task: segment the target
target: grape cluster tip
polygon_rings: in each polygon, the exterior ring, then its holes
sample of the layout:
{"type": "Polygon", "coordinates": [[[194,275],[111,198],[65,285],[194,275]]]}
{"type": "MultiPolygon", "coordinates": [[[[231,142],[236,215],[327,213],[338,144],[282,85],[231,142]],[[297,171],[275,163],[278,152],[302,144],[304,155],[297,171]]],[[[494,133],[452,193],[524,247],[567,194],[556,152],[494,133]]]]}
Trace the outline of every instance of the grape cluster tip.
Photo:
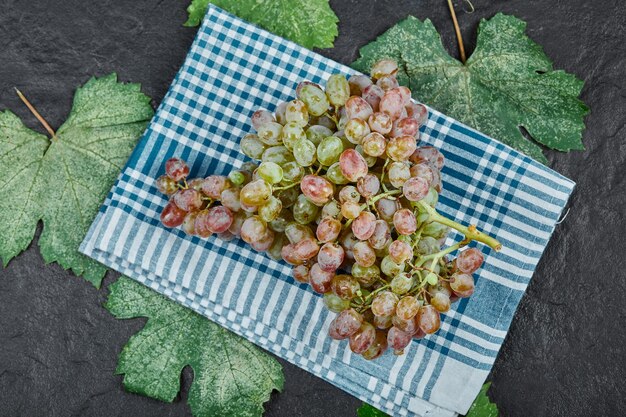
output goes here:
{"type": "Polygon", "coordinates": [[[474,240],[499,251],[501,243],[474,227],[462,225],[440,214],[436,208],[442,185],[443,153],[431,146],[419,146],[419,129],[427,120],[428,108],[411,100],[411,90],[398,84],[396,61],[382,60],[373,65],[370,76],[358,74],[347,78],[340,74],[330,75],[324,87],[308,81],[301,82],[295,91],[296,99],[278,105],[274,113],[261,109],[252,114],[251,123],[256,132],[245,135],[240,144],[242,152],[256,162],[247,162],[227,176],[213,175],[203,178],[188,179],[189,167],[182,159],[173,158],[166,161],[165,174],[156,180],[156,187],[170,198],[160,217],[163,225],[170,228],[181,227],[185,233],[203,238],[215,235],[224,240],[240,237],[255,250],[292,265],[293,278],[320,293],[327,308],[336,314],[328,329],[330,338],[348,341],[351,351],[369,360],[380,357],[387,349],[401,355],[412,340],[438,332],[442,317],[458,299],[471,296],[475,290],[474,274],[484,261],[483,253],[476,247],[462,249],[474,240]],[[451,228],[463,233],[464,239],[448,247],[443,246],[451,228]]]}

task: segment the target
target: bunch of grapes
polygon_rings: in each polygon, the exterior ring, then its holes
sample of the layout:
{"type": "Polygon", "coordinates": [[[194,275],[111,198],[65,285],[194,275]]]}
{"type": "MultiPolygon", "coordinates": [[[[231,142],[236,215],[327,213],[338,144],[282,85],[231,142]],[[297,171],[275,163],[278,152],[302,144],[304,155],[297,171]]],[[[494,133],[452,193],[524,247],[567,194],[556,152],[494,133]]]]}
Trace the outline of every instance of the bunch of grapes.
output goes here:
{"type": "Polygon", "coordinates": [[[256,132],[242,137],[241,148],[244,154],[260,163],[249,162],[227,176],[213,175],[187,182],[188,166],[177,158],[166,162],[166,174],[157,180],[158,189],[172,198],[161,214],[161,220],[166,227],[181,226],[186,233],[206,238],[214,233],[224,240],[239,236],[256,250],[293,265],[293,278],[299,282],[310,284],[313,290],[323,295],[324,305],[337,314],[328,330],[330,337],[339,340],[348,339],[351,350],[367,359],[376,359],[388,348],[401,355],[412,339],[434,333],[440,328],[440,314],[448,311],[452,303],[475,292],[473,274],[483,263],[483,255],[476,247],[463,250],[453,259],[449,255],[475,240],[499,250],[501,246],[496,240],[471,226],[461,225],[441,215],[435,209],[442,186],[441,173],[445,158],[435,147],[417,145],[420,126],[427,120],[427,108],[411,100],[410,89],[397,85],[397,63],[384,59],[373,66],[371,77],[355,74],[348,79],[339,74],[330,76],[324,88],[306,80],[297,86],[296,99],[279,105],[274,113],[258,109],[250,120],[256,132]],[[442,247],[451,227],[465,235],[462,241],[446,248],[442,247]]]}

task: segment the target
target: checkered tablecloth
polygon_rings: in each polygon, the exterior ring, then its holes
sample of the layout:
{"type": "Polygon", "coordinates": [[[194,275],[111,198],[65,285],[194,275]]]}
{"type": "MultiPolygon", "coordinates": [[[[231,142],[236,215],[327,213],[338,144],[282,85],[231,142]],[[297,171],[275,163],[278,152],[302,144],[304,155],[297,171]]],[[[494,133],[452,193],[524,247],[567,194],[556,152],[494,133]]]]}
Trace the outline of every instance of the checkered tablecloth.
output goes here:
{"type": "MultiPolygon", "coordinates": [[[[187,236],[180,230],[165,229],[159,222],[159,214],[168,200],[155,189],[153,180],[164,173],[164,160],[179,155],[191,165],[191,177],[227,173],[247,160],[239,150],[239,138],[252,130],[249,117],[258,108],[274,109],[279,102],[293,98],[296,84],[304,79],[320,83],[332,73],[354,74],[351,69],[269,33],[211,6],[183,65],[153,119],[101,209],[81,247],[83,253],[181,303],[277,355],[393,415],[448,416],[466,412],[491,369],[517,307],[574,186],[573,182],[501,143],[430,108],[428,122],[421,129],[421,142],[439,147],[447,159],[443,171],[444,189],[437,209],[464,224],[474,224],[501,240],[505,248],[499,253],[487,250],[486,262],[477,274],[476,294],[453,305],[452,310],[444,316],[440,332],[414,342],[400,358],[390,354],[370,363],[351,353],[346,342],[332,341],[326,334],[331,317],[318,294],[291,279],[289,266],[256,253],[240,240],[228,242],[187,236]]],[[[458,240],[460,235],[452,235],[449,240],[458,240]]]]}

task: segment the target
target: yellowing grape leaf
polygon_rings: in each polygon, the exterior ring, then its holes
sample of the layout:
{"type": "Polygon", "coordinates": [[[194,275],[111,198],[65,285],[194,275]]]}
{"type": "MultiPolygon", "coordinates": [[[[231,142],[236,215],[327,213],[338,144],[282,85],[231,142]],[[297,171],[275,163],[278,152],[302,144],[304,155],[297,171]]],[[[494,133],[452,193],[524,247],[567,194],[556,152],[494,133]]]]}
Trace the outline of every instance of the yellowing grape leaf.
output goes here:
{"type": "Polygon", "coordinates": [[[268,400],[273,389],[282,390],[284,381],[281,365],[272,357],[245,340],[203,317],[132,280],[123,277],[110,286],[110,294],[106,307],[116,318],[148,317],[146,325],[139,333],[132,337],[121,353],[116,373],[124,375],[124,386],[129,391],[168,402],[173,401],[180,389],[180,377],[182,369],[188,365],[194,369],[194,379],[190,390],[188,402],[195,417],[247,417],[260,416],[263,412],[263,403],[268,400]]]}
{"type": "Polygon", "coordinates": [[[368,73],[371,65],[379,59],[391,58],[399,62],[398,80],[411,89],[415,98],[511,146],[542,162],[548,162],[536,142],[557,150],[583,149],[581,138],[588,107],[578,98],[584,83],[571,74],[553,69],[552,64],[539,45],[525,35],[526,22],[501,13],[488,20],[482,20],[479,26],[475,51],[465,64],[449,56],[443,46],[439,35],[430,20],[421,21],[411,16],[392,27],[375,41],[361,48],[359,59],[352,64],[355,69],[368,73]],[[534,141],[526,139],[519,127],[526,129],[534,141]]]}
{"type": "Polygon", "coordinates": [[[118,84],[116,74],[97,79],[93,78],[76,91],[70,116],[51,139],[28,128],[10,111],[0,112],[0,237],[0,255],[5,265],[28,246],[33,238],[38,221],[42,219],[44,226],[39,242],[41,253],[46,262],[56,262],[66,269],[71,269],[98,287],[106,271],[105,267],[78,252],[78,248],[101,204],[153,114],[149,98],[141,93],[139,84],[118,84]]]}
{"type": "Polygon", "coordinates": [[[185,26],[196,26],[202,21],[209,3],[213,4],[241,18],[256,24],[273,33],[291,40],[307,48],[329,48],[333,46],[334,39],[338,34],[337,24],[338,18],[330,7],[328,0],[308,0],[304,1],[296,0],[193,0],[187,10],[189,15],[185,26]]]}

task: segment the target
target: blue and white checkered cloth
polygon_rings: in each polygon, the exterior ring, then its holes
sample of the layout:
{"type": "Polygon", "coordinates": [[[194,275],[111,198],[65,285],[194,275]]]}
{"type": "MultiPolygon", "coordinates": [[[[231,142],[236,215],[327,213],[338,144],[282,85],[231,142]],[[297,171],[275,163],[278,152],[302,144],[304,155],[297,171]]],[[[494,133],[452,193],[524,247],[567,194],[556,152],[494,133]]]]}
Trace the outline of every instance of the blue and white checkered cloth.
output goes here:
{"type": "MultiPolygon", "coordinates": [[[[491,369],[517,307],[574,186],[573,182],[501,143],[431,109],[428,121],[421,129],[421,142],[439,147],[447,159],[443,171],[444,189],[437,209],[464,224],[475,224],[501,241],[505,248],[499,253],[487,250],[486,262],[477,274],[475,295],[454,305],[443,318],[440,332],[413,343],[400,358],[389,353],[373,362],[352,354],[346,342],[333,341],[326,334],[333,315],[326,310],[319,295],[291,278],[289,266],[255,252],[240,240],[225,242],[215,238],[205,240],[162,227],[158,216],[168,200],[155,189],[153,180],[164,173],[164,161],[178,155],[190,163],[192,177],[227,173],[247,160],[239,150],[239,138],[251,131],[250,116],[257,108],[275,109],[277,103],[293,98],[295,86],[302,79],[320,83],[333,73],[354,74],[351,69],[269,33],[211,6],[183,65],[153,119],[101,209],[81,247],[83,253],[181,303],[264,348],[394,416],[451,416],[466,412],[491,369]]],[[[462,238],[456,234],[448,242],[462,238]]]]}

